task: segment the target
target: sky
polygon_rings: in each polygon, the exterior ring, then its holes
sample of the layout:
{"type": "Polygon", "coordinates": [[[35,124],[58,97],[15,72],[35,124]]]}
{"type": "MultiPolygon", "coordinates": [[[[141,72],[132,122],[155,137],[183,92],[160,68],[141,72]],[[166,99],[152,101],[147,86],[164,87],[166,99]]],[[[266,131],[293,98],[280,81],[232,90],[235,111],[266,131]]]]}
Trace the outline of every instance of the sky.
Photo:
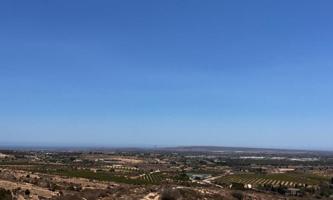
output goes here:
{"type": "Polygon", "coordinates": [[[75,146],[133,146],[137,147],[199,145],[333,150],[333,7],[333,2],[329,0],[255,0],[251,1],[191,0],[113,0],[88,1],[84,0],[35,0],[29,1],[5,0],[0,2],[0,145],[75,146]]]}

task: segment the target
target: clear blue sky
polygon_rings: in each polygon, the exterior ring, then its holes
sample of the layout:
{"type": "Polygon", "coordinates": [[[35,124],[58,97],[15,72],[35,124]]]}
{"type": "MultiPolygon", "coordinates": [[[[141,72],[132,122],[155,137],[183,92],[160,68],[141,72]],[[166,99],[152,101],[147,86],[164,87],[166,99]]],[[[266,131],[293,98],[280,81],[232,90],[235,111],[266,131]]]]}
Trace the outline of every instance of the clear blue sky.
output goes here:
{"type": "Polygon", "coordinates": [[[6,0],[0,3],[0,145],[65,145],[140,146],[205,145],[326,149],[333,149],[333,2],[329,0],[304,0],[204,1],[142,0],[96,1],[40,0],[24,1],[6,0]]]}

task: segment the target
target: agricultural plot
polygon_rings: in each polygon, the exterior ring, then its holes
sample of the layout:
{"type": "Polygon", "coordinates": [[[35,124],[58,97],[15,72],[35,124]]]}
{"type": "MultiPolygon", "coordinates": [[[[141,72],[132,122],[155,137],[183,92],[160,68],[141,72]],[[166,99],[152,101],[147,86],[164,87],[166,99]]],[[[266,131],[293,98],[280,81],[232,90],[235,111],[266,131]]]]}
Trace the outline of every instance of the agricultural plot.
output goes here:
{"type": "Polygon", "coordinates": [[[292,173],[288,173],[284,174],[243,174],[231,175],[223,177],[217,180],[216,181],[217,184],[226,185],[233,183],[250,184],[254,186],[263,185],[269,185],[278,186],[280,185],[288,187],[302,186],[311,185],[317,185],[321,182],[327,181],[328,180],[324,178],[319,176],[302,174],[292,173]]]}
{"type": "Polygon", "coordinates": [[[145,174],[140,176],[140,180],[144,181],[150,184],[157,184],[161,182],[163,178],[162,177],[160,173],[147,173],[145,174]]]}
{"type": "Polygon", "coordinates": [[[135,173],[142,173],[142,170],[141,170],[137,168],[132,167],[120,166],[113,166],[108,169],[115,171],[113,172],[128,173],[130,174],[135,173]]]}
{"type": "Polygon", "coordinates": [[[110,168],[112,169],[126,171],[139,171],[139,169],[134,167],[120,166],[111,166],[110,168]]]}

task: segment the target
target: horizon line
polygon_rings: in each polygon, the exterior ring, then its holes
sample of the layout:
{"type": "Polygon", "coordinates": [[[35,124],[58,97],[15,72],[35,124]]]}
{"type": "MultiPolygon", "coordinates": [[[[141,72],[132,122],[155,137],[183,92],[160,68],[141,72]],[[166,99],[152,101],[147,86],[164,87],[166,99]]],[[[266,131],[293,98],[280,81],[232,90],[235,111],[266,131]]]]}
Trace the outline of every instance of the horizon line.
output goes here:
{"type": "Polygon", "coordinates": [[[333,152],[333,149],[304,148],[290,147],[271,147],[239,146],[235,146],[213,145],[112,145],[90,144],[80,144],[76,145],[62,144],[48,144],[44,145],[36,144],[0,144],[0,150],[24,149],[38,150],[47,149],[143,149],[141,150],[148,149],[161,149],[184,148],[220,148],[233,149],[238,150],[236,149],[261,150],[259,149],[266,150],[272,150],[279,151],[277,150],[288,151],[305,151],[309,152],[313,151],[318,152],[333,152]]]}

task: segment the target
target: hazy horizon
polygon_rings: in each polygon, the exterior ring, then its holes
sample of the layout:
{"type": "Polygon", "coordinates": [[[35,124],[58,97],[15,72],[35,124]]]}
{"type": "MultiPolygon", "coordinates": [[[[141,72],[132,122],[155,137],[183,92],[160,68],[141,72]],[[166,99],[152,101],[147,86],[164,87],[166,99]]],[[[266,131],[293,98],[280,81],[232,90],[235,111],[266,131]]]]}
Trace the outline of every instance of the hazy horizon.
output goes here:
{"type": "Polygon", "coordinates": [[[85,145],[108,146],[192,146],[196,145],[213,146],[273,148],[295,149],[333,150],[333,78],[333,26],[332,1],[205,1],[130,1],[39,1],[0,1],[0,8],[0,141],[0,145],[65,145],[80,146],[85,145]]]}
{"type": "Polygon", "coordinates": [[[124,149],[124,150],[129,149],[137,149],[148,150],[157,149],[155,150],[161,149],[165,149],[198,148],[210,148],[233,149],[233,151],[241,151],[241,149],[258,150],[262,149],[263,151],[267,150],[280,151],[278,150],[285,151],[289,151],[322,152],[332,152],[333,154],[333,149],[310,148],[306,149],[289,147],[276,147],[254,146],[226,146],[204,145],[146,145],[118,145],[84,144],[76,145],[78,144],[57,144],[51,143],[53,144],[42,144],[44,145],[38,144],[0,144],[0,150],[21,150],[19,149],[26,150],[57,150],[55,149],[64,150],[105,150],[111,150],[115,149],[119,150],[124,149]]]}

